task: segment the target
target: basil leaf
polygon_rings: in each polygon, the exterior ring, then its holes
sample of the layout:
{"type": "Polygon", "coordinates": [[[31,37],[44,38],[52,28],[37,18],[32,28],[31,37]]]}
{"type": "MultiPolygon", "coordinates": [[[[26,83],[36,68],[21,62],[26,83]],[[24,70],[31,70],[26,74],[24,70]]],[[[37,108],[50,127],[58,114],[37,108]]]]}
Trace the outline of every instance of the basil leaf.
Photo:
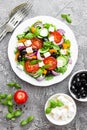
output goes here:
{"type": "Polygon", "coordinates": [[[7,119],[12,119],[14,116],[14,114],[12,113],[7,113],[6,116],[7,119]]]}
{"type": "Polygon", "coordinates": [[[49,114],[51,112],[52,108],[48,107],[47,107],[45,111],[46,114],[49,114]]]}
{"type": "Polygon", "coordinates": [[[22,115],[22,111],[21,110],[17,110],[14,112],[14,116],[17,117],[21,116],[22,115]]]}
{"type": "Polygon", "coordinates": [[[13,102],[11,100],[7,100],[7,105],[12,106],[13,106],[13,102]]]}
{"type": "Polygon", "coordinates": [[[33,65],[39,63],[37,62],[41,62],[41,60],[32,60],[30,63],[30,65],[33,65]]]}
{"type": "Polygon", "coordinates": [[[50,104],[50,108],[55,108],[57,105],[56,100],[55,102],[52,98],[49,102],[50,104]]]}
{"type": "Polygon", "coordinates": [[[64,106],[64,103],[62,101],[58,100],[56,104],[59,108],[60,107],[64,106]]]}
{"type": "Polygon", "coordinates": [[[20,123],[21,126],[24,126],[28,124],[28,121],[26,120],[22,120],[20,123]]]}
{"type": "Polygon", "coordinates": [[[4,105],[8,105],[8,101],[6,100],[2,101],[1,99],[1,104],[4,105]]]}
{"type": "Polygon", "coordinates": [[[29,116],[27,119],[28,123],[32,121],[34,118],[34,116],[29,116]]]}
{"type": "Polygon", "coordinates": [[[67,15],[66,20],[68,23],[72,23],[72,21],[69,15],[67,15]]]}
{"type": "Polygon", "coordinates": [[[11,95],[10,93],[7,97],[7,100],[11,100],[13,97],[12,93],[11,95]]]}
{"type": "Polygon", "coordinates": [[[64,20],[65,18],[66,20],[67,14],[61,14],[61,16],[64,20]]]}
{"type": "Polygon", "coordinates": [[[7,94],[0,94],[0,99],[5,99],[7,96],[7,94]]]}
{"type": "Polygon", "coordinates": [[[8,106],[8,112],[12,113],[13,111],[13,106],[8,106]]]}

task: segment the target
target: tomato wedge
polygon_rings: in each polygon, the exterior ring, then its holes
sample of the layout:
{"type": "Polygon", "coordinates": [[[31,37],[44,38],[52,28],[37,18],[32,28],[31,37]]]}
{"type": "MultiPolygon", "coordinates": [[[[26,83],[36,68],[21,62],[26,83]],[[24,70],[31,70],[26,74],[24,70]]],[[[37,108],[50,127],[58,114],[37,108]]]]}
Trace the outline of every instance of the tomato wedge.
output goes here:
{"type": "Polygon", "coordinates": [[[45,58],[43,62],[45,63],[43,64],[49,65],[49,69],[48,67],[47,70],[54,70],[57,66],[57,61],[54,57],[50,56],[50,57],[45,58]]]}
{"type": "Polygon", "coordinates": [[[57,44],[58,43],[62,40],[62,35],[58,32],[57,31],[49,33],[54,36],[54,40],[57,44]]]}
{"type": "Polygon", "coordinates": [[[43,41],[41,39],[37,38],[33,38],[31,39],[32,45],[33,50],[34,49],[38,49],[42,48],[43,41]]]}
{"type": "Polygon", "coordinates": [[[27,93],[23,90],[19,90],[15,92],[14,97],[14,101],[18,104],[23,104],[27,101],[28,97],[27,93]]]}
{"type": "Polygon", "coordinates": [[[33,73],[34,73],[39,69],[39,65],[37,64],[32,65],[31,66],[30,61],[26,61],[25,64],[25,68],[26,72],[33,73]]]}

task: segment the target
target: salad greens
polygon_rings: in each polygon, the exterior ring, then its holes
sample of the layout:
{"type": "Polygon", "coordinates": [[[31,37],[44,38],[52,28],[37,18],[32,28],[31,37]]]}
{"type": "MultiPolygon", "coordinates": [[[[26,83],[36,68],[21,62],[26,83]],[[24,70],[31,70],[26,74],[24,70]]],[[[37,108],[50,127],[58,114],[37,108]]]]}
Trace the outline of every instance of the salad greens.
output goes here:
{"type": "MultiPolygon", "coordinates": [[[[71,50],[70,52],[71,45],[71,41],[66,37],[65,32],[63,29],[59,29],[54,25],[51,23],[44,23],[41,21],[37,21],[34,23],[29,27],[28,27],[27,31],[17,35],[17,41],[18,39],[17,46],[15,49],[15,60],[19,69],[20,69],[31,76],[37,80],[41,81],[42,80],[45,78],[46,80],[50,80],[54,78],[57,74],[58,73],[64,74],[67,70],[68,64],[69,64],[69,60],[71,56],[71,50]]],[[[68,22],[71,22],[69,16],[70,18],[70,15],[64,14],[61,15],[62,18],[67,19],[68,22]]],[[[19,89],[20,88],[22,87],[18,85],[19,84],[12,83],[8,84],[8,86],[13,87],[13,86],[19,89]]]]}

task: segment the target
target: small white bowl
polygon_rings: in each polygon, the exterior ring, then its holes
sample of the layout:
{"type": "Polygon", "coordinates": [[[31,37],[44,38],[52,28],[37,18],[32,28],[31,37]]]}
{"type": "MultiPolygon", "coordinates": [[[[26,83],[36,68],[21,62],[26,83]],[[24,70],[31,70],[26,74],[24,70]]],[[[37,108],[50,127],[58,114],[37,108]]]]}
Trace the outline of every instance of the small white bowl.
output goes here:
{"type": "Polygon", "coordinates": [[[70,89],[72,80],[74,76],[78,73],[85,72],[83,71],[87,72],[87,70],[80,70],[76,72],[71,76],[71,77],[69,81],[68,87],[69,91],[73,98],[81,102],[87,102],[87,98],[79,98],[81,99],[76,98],[76,97],[70,89]]]}
{"type": "MultiPolygon", "coordinates": [[[[47,114],[45,113],[47,118],[52,124],[61,126],[64,125],[68,124],[75,118],[76,112],[77,110],[76,105],[74,101],[71,97],[66,94],[62,93],[59,93],[52,95],[47,101],[45,105],[45,112],[48,105],[49,107],[49,100],[54,99],[60,96],[62,96],[66,98],[67,99],[69,99],[67,100],[73,104],[74,111],[72,115],[69,119],[65,121],[66,120],[60,120],[62,121],[58,120],[60,121],[54,119],[51,114],[47,114]]],[[[58,108],[58,107],[57,106],[57,108],[58,108]]]]}

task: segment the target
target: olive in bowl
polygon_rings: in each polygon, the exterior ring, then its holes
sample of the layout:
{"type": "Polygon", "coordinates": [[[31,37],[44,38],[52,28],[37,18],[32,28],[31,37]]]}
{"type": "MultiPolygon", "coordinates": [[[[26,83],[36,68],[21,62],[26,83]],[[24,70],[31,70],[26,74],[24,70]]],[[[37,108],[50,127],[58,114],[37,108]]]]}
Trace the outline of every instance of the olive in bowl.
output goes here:
{"type": "Polygon", "coordinates": [[[75,72],[71,77],[69,81],[69,91],[70,93],[76,100],[84,102],[87,102],[87,70],[82,70],[75,72]]]}

